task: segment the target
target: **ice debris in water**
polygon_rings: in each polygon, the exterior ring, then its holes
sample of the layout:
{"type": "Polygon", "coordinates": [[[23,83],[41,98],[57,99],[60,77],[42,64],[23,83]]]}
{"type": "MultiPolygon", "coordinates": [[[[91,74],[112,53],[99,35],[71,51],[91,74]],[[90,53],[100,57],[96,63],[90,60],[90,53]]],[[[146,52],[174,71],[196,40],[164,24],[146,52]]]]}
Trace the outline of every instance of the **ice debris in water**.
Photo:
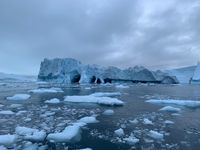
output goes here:
{"type": "Polygon", "coordinates": [[[16,114],[12,111],[8,110],[2,110],[1,112],[0,110],[0,115],[13,115],[16,114]]]}
{"type": "Polygon", "coordinates": [[[144,118],[143,121],[144,124],[147,125],[153,125],[153,122],[147,118],[144,118]]]}
{"type": "Polygon", "coordinates": [[[109,97],[112,96],[110,97],[115,96],[119,96],[122,94],[119,92],[97,92],[92,94],[89,96],[102,97],[109,97]]]}
{"type": "Polygon", "coordinates": [[[154,104],[160,104],[167,105],[165,104],[170,105],[174,105],[187,107],[194,108],[200,107],[200,101],[185,100],[181,100],[167,99],[160,100],[156,99],[149,99],[151,100],[147,100],[146,102],[154,104]]]}
{"type": "Polygon", "coordinates": [[[114,114],[114,111],[110,109],[106,110],[103,112],[103,115],[109,115],[107,116],[112,115],[114,114]]]}
{"type": "Polygon", "coordinates": [[[102,97],[97,97],[89,95],[85,95],[87,96],[66,96],[64,100],[64,101],[78,103],[95,103],[104,105],[113,106],[120,106],[124,104],[124,102],[120,100],[116,99],[118,98],[102,97]]]}
{"type": "Polygon", "coordinates": [[[174,124],[174,122],[169,120],[164,121],[165,124],[174,124]]]}
{"type": "Polygon", "coordinates": [[[117,88],[125,89],[130,87],[129,86],[123,85],[116,85],[116,89],[117,88]]]}
{"type": "Polygon", "coordinates": [[[94,123],[98,122],[95,117],[91,116],[92,117],[84,117],[80,119],[76,122],[71,125],[67,126],[62,132],[52,133],[47,136],[47,140],[51,141],[52,142],[68,142],[66,143],[76,142],[80,140],[81,138],[81,127],[82,127],[90,123],[94,123]]]}
{"type": "Polygon", "coordinates": [[[52,104],[56,104],[60,103],[60,100],[56,98],[52,98],[54,99],[46,100],[45,103],[52,104]]]}
{"type": "Polygon", "coordinates": [[[173,113],[178,112],[182,111],[180,110],[182,109],[170,106],[166,106],[162,108],[161,107],[160,111],[173,112],[173,113]]]}
{"type": "Polygon", "coordinates": [[[15,94],[15,95],[11,97],[7,97],[7,100],[17,100],[15,101],[20,100],[26,100],[30,98],[31,96],[28,94],[15,94]]]}
{"type": "MultiPolygon", "coordinates": [[[[16,135],[12,135],[8,134],[6,135],[0,135],[0,145],[4,145],[7,146],[11,145],[15,143],[17,139],[17,136],[16,135]]],[[[1,146],[0,148],[1,150],[1,146]]]]}
{"type": "Polygon", "coordinates": [[[64,91],[60,88],[38,88],[40,89],[29,90],[29,92],[34,93],[40,93],[38,94],[43,93],[57,93],[62,92],[64,91]]]}
{"type": "Polygon", "coordinates": [[[150,135],[148,136],[156,140],[163,140],[164,136],[163,134],[153,130],[150,130],[148,135],[150,135]]]}
{"type": "Polygon", "coordinates": [[[134,145],[139,142],[139,139],[132,135],[131,135],[127,138],[122,139],[128,144],[130,145],[134,145]]]}
{"type": "Polygon", "coordinates": [[[114,131],[115,135],[119,136],[120,137],[124,136],[125,134],[124,135],[124,131],[121,127],[120,129],[118,129],[114,131]]]}
{"type": "Polygon", "coordinates": [[[46,136],[46,132],[42,130],[40,132],[38,129],[34,129],[26,127],[16,127],[15,131],[17,135],[22,136],[25,140],[36,141],[42,141],[44,140],[46,136]]]}

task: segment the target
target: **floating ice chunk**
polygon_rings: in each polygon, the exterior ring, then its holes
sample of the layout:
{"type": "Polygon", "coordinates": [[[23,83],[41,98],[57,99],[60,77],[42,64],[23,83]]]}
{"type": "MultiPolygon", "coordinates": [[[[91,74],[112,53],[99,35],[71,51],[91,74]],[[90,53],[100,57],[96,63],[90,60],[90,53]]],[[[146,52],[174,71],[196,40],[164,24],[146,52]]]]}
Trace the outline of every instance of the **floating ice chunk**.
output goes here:
{"type": "Polygon", "coordinates": [[[144,118],[143,121],[144,124],[147,125],[153,125],[153,122],[147,118],[144,118]]]}
{"type": "Polygon", "coordinates": [[[32,142],[27,142],[24,146],[23,150],[38,150],[38,144],[35,143],[34,145],[32,142]]]}
{"type": "Polygon", "coordinates": [[[99,121],[95,119],[97,118],[95,117],[92,116],[88,117],[84,117],[78,120],[78,122],[82,122],[87,124],[92,123],[97,123],[99,121]]]}
{"type": "Polygon", "coordinates": [[[11,97],[7,97],[7,100],[26,100],[30,98],[31,96],[28,94],[15,94],[15,95],[11,97]]]}
{"type": "Polygon", "coordinates": [[[174,122],[169,120],[164,121],[165,124],[174,124],[174,122]]]}
{"type": "Polygon", "coordinates": [[[22,107],[22,104],[12,104],[11,103],[10,108],[17,108],[22,107]]]}
{"type": "Polygon", "coordinates": [[[5,105],[0,104],[0,107],[3,107],[5,105]]]}
{"type": "Polygon", "coordinates": [[[48,88],[50,89],[46,88],[42,88],[38,89],[31,90],[28,92],[35,93],[40,93],[38,94],[45,93],[57,93],[62,92],[64,91],[60,88],[48,88]]]}
{"type": "Polygon", "coordinates": [[[85,87],[86,90],[90,90],[92,88],[90,87],[85,87]]]}
{"type": "Polygon", "coordinates": [[[129,120],[130,123],[134,124],[138,124],[140,122],[136,119],[132,120],[129,120]]]}
{"type": "Polygon", "coordinates": [[[0,115],[11,115],[15,114],[13,111],[7,110],[2,111],[4,110],[0,111],[0,115]]]}
{"type": "Polygon", "coordinates": [[[114,131],[115,135],[119,136],[120,137],[124,136],[124,131],[121,127],[120,129],[118,129],[114,131]]]}
{"type": "Polygon", "coordinates": [[[139,139],[135,137],[132,135],[127,138],[122,139],[128,144],[130,145],[134,145],[139,142],[139,139]]]}
{"type": "Polygon", "coordinates": [[[56,98],[52,98],[54,99],[46,100],[45,103],[53,104],[57,104],[60,103],[60,100],[56,98]]]}
{"type": "Polygon", "coordinates": [[[37,130],[39,129],[35,129],[24,127],[16,127],[15,131],[17,135],[24,136],[22,137],[26,140],[35,141],[42,141],[44,140],[46,136],[46,132],[42,131],[37,130]]]}
{"type": "Polygon", "coordinates": [[[145,101],[153,104],[162,104],[167,105],[165,104],[170,105],[174,105],[187,107],[194,108],[200,107],[200,101],[185,100],[176,100],[170,99],[164,100],[153,99],[145,101]]]}
{"type": "Polygon", "coordinates": [[[90,148],[85,148],[83,149],[78,149],[81,150],[93,150],[90,148]]]}
{"type": "Polygon", "coordinates": [[[66,96],[64,100],[64,101],[78,103],[95,103],[105,105],[112,106],[117,105],[115,106],[120,106],[124,104],[124,102],[121,102],[123,101],[116,99],[118,98],[102,97],[97,97],[89,95],[90,96],[66,96]]]}
{"type": "Polygon", "coordinates": [[[156,131],[151,130],[151,132],[150,130],[148,136],[156,140],[163,140],[164,136],[163,134],[156,131]]]}
{"type": "Polygon", "coordinates": [[[71,142],[75,142],[80,140],[81,136],[81,127],[79,125],[75,124],[73,125],[67,126],[62,132],[49,134],[47,137],[47,141],[48,140],[52,142],[66,142],[64,143],[68,142],[66,143],[71,142]]]}
{"type": "Polygon", "coordinates": [[[106,110],[103,112],[103,115],[113,115],[114,113],[114,111],[110,109],[106,110]]]}
{"type": "Polygon", "coordinates": [[[91,95],[91,96],[100,97],[106,97],[115,96],[119,96],[122,94],[119,92],[97,92],[92,94],[91,95]]]}
{"type": "Polygon", "coordinates": [[[166,106],[162,108],[161,107],[160,111],[173,112],[173,113],[178,112],[182,111],[180,110],[182,109],[170,106],[166,106]]]}
{"type": "Polygon", "coordinates": [[[116,85],[116,88],[120,88],[124,89],[129,88],[129,86],[123,85],[116,85]]]}
{"type": "Polygon", "coordinates": [[[15,114],[18,116],[22,114],[28,112],[26,111],[19,111],[15,114]]]}
{"type": "Polygon", "coordinates": [[[16,135],[12,135],[8,134],[6,135],[0,135],[0,145],[4,145],[7,146],[11,145],[15,143],[17,139],[17,136],[16,135]]]}

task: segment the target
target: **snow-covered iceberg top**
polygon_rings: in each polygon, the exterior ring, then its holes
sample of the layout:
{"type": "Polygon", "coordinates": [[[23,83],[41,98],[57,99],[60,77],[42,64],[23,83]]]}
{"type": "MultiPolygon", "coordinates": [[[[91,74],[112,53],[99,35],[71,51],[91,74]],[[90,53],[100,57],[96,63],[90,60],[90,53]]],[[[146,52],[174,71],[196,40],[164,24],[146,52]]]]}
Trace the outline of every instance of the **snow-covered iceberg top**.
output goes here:
{"type": "Polygon", "coordinates": [[[200,101],[186,100],[181,100],[167,99],[160,100],[158,99],[150,99],[152,100],[147,100],[146,102],[154,104],[158,104],[169,105],[173,105],[186,107],[195,108],[200,107],[200,101]]]}

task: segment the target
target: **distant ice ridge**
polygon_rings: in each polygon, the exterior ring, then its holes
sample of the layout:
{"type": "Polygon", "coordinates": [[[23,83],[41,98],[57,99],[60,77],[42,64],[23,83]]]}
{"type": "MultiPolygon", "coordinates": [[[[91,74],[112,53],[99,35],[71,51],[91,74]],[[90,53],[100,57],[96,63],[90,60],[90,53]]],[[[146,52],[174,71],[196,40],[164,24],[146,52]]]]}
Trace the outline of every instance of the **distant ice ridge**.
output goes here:
{"type": "Polygon", "coordinates": [[[147,83],[145,82],[166,83],[177,83],[176,77],[172,77],[161,72],[154,72],[147,69],[143,67],[136,66],[132,68],[125,69],[123,70],[116,67],[103,67],[96,65],[85,65],[78,61],[74,59],[69,58],[61,59],[57,58],[55,59],[51,59],[53,60],[46,59],[41,63],[40,70],[38,77],[39,81],[44,81],[58,83],[68,83],[66,84],[75,83],[87,84],[90,83],[105,83],[126,82],[142,82],[147,83]]]}
{"type": "Polygon", "coordinates": [[[145,102],[156,104],[172,105],[187,107],[194,108],[200,107],[200,101],[185,100],[181,100],[167,99],[160,100],[158,99],[150,99],[152,100],[148,100],[145,102]]]}

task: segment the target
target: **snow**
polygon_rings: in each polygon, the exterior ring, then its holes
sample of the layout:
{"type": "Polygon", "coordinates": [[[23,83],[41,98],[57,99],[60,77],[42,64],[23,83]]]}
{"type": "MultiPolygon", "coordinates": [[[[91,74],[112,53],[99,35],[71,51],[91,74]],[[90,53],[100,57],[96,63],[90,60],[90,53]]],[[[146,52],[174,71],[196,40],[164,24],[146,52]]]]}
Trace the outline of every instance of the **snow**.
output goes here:
{"type": "Polygon", "coordinates": [[[149,118],[144,118],[143,121],[144,124],[147,125],[153,125],[153,122],[148,119],[149,118]]]}
{"type": "Polygon", "coordinates": [[[2,110],[1,112],[0,110],[0,115],[13,115],[16,114],[12,111],[8,110],[2,110]]]}
{"type": "Polygon", "coordinates": [[[128,144],[130,145],[134,145],[139,142],[139,139],[135,137],[132,135],[127,138],[122,139],[128,144]]]}
{"type": "Polygon", "coordinates": [[[181,100],[167,99],[160,100],[156,99],[150,99],[152,100],[147,100],[146,102],[154,104],[158,104],[171,105],[182,106],[186,107],[195,108],[200,107],[200,101],[185,100],[181,100]]]}
{"type": "Polygon", "coordinates": [[[42,141],[44,140],[46,136],[46,132],[44,131],[39,131],[38,129],[34,129],[26,127],[16,127],[15,131],[17,135],[23,136],[24,139],[32,141],[42,141]]]}
{"type": "Polygon", "coordinates": [[[31,96],[28,94],[15,94],[15,95],[11,97],[7,97],[7,100],[17,100],[15,101],[20,100],[26,100],[30,98],[31,96]]]}
{"type": "Polygon", "coordinates": [[[79,120],[79,122],[82,122],[87,124],[92,123],[97,123],[99,121],[95,119],[97,118],[95,117],[92,116],[88,117],[84,117],[79,120]]]}
{"type": "Polygon", "coordinates": [[[156,140],[163,140],[164,136],[164,135],[156,131],[152,130],[150,130],[148,135],[150,135],[148,136],[156,140]]]}
{"type": "Polygon", "coordinates": [[[8,134],[6,135],[0,135],[0,145],[5,145],[6,146],[11,145],[15,143],[17,139],[17,136],[16,135],[12,135],[8,134]]]}
{"type": "Polygon", "coordinates": [[[119,92],[97,92],[92,94],[89,96],[100,97],[110,97],[115,96],[119,96],[122,94],[119,92]]]}
{"type": "Polygon", "coordinates": [[[115,135],[119,136],[120,137],[124,136],[125,134],[124,135],[124,131],[121,127],[120,129],[118,129],[114,131],[115,135]]]}
{"type": "Polygon", "coordinates": [[[56,98],[52,98],[54,99],[46,100],[45,103],[53,104],[57,104],[60,103],[60,100],[56,98]]]}
{"type": "Polygon", "coordinates": [[[166,106],[162,108],[161,107],[160,111],[172,112],[173,113],[180,112],[181,110],[182,109],[170,106],[166,106]]]}
{"type": "Polygon", "coordinates": [[[110,109],[106,110],[103,112],[103,115],[113,115],[114,113],[114,111],[110,109]]]}
{"type": "Polygon", "coordinates": [[[37,89],[31,90],[28,92],[41,94],[44,93],[57,93],[62,92],[64,91],[60,88],[41,88],[37,89]]]}
{"type": "Polygon", "coordinates": [[[120,106],[124,105],[124,101],[123,103],[122,101],[117,99],[118,98],[102,97],[97,97],[89,95],[85,95],[87,96],[66,96],[64,100],[64,101],[68,102],[79,103],[95,103],[105,105],[112,106],[117,105],[115,106],[120,106]]]}

